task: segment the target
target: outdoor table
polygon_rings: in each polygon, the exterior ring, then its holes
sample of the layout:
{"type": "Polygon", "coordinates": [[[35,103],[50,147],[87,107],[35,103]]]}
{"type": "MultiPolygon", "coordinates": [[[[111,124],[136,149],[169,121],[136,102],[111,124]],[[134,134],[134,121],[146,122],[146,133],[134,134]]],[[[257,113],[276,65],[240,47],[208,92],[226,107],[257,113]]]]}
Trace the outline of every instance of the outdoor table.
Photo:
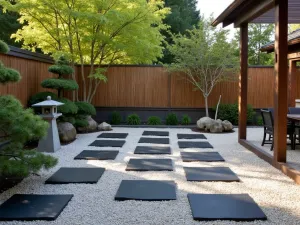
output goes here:
{"type": "MultiPolygon", "coordinates": [[[[287,114],[287,117],[290,122],[291,120],[292,127],[295,128],[295,124],[296,122],[300,122],[300,114],[287,114]]],[[[293,138],[293,143],[291,145],[292,150],[295,150],[296,148],[296,138],[293,138]]]]}

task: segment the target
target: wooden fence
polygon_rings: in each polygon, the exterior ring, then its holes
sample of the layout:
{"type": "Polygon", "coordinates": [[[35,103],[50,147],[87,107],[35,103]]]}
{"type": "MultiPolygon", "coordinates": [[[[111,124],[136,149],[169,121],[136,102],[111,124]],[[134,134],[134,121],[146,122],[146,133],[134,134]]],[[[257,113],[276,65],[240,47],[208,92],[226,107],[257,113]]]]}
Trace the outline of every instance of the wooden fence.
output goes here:
{"type": "MultiPolygon", "coordinates": [[[[185,80],[174,74],[169,74],[162,67],[156,66],[116,66],[110,68],[108,72],[108,84],[101,84],[93,101],[94,105],[100,107],[137,107],[170,108],[204,108],[204,100],[200,91],[193,91],[194,87],[185,80]]],[[[54,76],[47,71],[52,62],[45,60],[40,61],[33,58],[16,55],[17,54],[5,55],[0,54],[0,59],[6,66],[19,70],[22,76],[22,80],[19,83],[0,86],[0,95],[11,94],[16,96],[25,106],[29,97],[34,94],[41,91],[47,91],[40,86],[41,81],[45,79],[54,76]]],[[[273,107],[274,73],[274,69],[270,67],[257,67],[249,69],[248,100],[255,108],[273,107]]],[[[220,95],[222,95],[222,103],[235,103],[238,99],[238,82],[222,82],[217,85],[209,97],[209,106],[212,107],[216,105],[220,95]]],[[[300,84],[300,72],[298,69],[297,83],[300,84]]],[[[300,88],[297,89],[297,97],[300,98],[300,88]]],[[[86,66],[84,70],[89,71],[89,66],[86,66]]],[[[78,76],[80,72],[79,67],[76,71],[78,76]]],[[[82,82],[79,80],[79,87],[82,82]]]]}

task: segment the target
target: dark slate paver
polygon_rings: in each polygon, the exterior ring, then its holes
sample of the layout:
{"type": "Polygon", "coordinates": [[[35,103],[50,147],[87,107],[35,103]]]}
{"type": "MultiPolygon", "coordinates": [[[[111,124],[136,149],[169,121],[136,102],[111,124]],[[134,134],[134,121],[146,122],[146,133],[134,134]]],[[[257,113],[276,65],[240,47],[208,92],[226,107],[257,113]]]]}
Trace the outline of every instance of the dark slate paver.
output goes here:
{"type": "Polygon", "coordinates": [[[17,220],[22,221],[45,220],[55,220],[60,214],[66,206],[73,196],[74,195],[43,195],[21,194],[15,194],[9,199],[0,206],[0,221],[8,221],[17,220]]]}
{"type": "Polygon", "coordinates": [[[182,141],[178,141],[179,148],[213,148],[213,146],[208,142],[194,142],[182,141]]]}
{"type": "Polygon", "coordinates": [[[89,150],[84,150],[73,159],[78,160],[114,160],[118,154],[120,152],[118,151],[112,151],[114,150],[104,151],[105,150],[101,151],[89,150]]]}
{"type": "Polygon", "coordinates": [[[265,214],[248,194],[188,194],[188,197],[194,220],[208,221],[217,220],[247,221],[262,220],[268,220],[265,214]]]}
{"type": "Polygon", "coordinates": [[[201,134],[177,134],[178,139],[207,139],[205,135],[201,134]]]}
{"type": "Polygon", "coordinates": [[[239,182],[240,180],[237,176],[230,168],[226,167],[184,167],[184,168],[186,175],[187,181],[197,181],[201,182],[208,181],[213,181],[232,182],[239,182]]]}
{"type": "Polygon", "coordinates": [[[125,141],[121,140],[97,140],[95,141],[88,146],[103,147],[122,147],[125,143],[125,141]]]}
{"type": "Polygon", "coordinates": [[[145,136],[169,136],[169,132],[167,131],[144,131],[142,135],[145,136]]]}
{"type": "Polygon", "coordinates": [[[217,152],[181,152],[181,155],[183,162],[191,162],[195,161],[210,162],[220,162],[225,161],[221,155],[217,152]]]}
{"type": "Polygon", "coordinates": [[[134,152],[134,154],[171,154],[171,148],[169,147],[153,146],[137,146],[134,152]]]}
{"type": "Polygon", "coordinates": [[[132,200],[153,201],[159,201],[176,200],[176,186],[175,182],[171,181],[164,181],[144,180],[122,180],[121,184],[115,197],[115,200],[121,201],[128,200],[132,200]]]}
{"type": "Polygon", "coordinates": [[[173,171],[172,159],[130,159],[127,166],[126,171],[173,171]]]}
{"type": "Polygon", "coordinates": [[[103,133],[97,137],[100,138],[109,138],[114,139],[112,138],[121,139],[125,139],[128,135],[128,133],[103,133]]]}
{"type": "Polygon", "coordinates": [[[45,183],[48,184],[59,184],[78,183],[97,183],[103,174],[105,170],[105,168],[69,168],[63,167],[65,168],[61,168],[48,179],[45,183]]]}
{"type": "Polygon", "coordinates": [[[159,144],[169,144],[169,138],[142,138],[144,137],[140,138],[139,143],[144,143],[159,144]]]}

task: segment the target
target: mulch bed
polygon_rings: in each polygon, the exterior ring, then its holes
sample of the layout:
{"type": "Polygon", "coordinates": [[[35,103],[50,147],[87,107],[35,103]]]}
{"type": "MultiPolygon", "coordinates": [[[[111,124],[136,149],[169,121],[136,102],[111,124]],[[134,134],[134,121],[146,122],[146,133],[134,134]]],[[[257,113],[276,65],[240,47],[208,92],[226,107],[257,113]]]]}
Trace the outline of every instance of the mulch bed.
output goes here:
{"type": "Polygon", "coordinates": [[[228,131],[220,133],[213,133],[203,130],[201,130],[195,127],[196,128],[192,128],[190,129],[194,132],[200,133],[204,133],[219,134],[225,134],[234,133],[235,131],[234,130],[230,131],[228,131]]]}
{"type": "Polygon", "coordinates": [[[0,176],[0,194],[9,189],[12,188],[18,184],[24,179],[22,178],[1,178],[0,176]]]}

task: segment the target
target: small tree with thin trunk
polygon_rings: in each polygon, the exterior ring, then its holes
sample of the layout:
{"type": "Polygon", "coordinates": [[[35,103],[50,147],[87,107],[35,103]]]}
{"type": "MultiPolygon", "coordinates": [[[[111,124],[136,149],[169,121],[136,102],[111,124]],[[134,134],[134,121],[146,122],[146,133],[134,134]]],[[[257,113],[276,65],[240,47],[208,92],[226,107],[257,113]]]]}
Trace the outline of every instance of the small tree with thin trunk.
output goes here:
{"type": "Polygon", "coordinates": [[[196,89],[201,91],[205,100],[206,116],[209,116],[208,109],[208,98],[216,84],[219,82],[232,80],[236,78],[237,70],[238,60],[234,54],[234,48],[228,40],[228,31],[219,29],[211,26],[211,20],[202,19],[199,23],[198,27],[188,31],[184,34],[173,35],[173,40],[174,44],[168,46],[169,50],[174,57],[174,63],[165,66],[171,72],[177,72],[182,78],[186,79],[196,87],[196,89]]]}

